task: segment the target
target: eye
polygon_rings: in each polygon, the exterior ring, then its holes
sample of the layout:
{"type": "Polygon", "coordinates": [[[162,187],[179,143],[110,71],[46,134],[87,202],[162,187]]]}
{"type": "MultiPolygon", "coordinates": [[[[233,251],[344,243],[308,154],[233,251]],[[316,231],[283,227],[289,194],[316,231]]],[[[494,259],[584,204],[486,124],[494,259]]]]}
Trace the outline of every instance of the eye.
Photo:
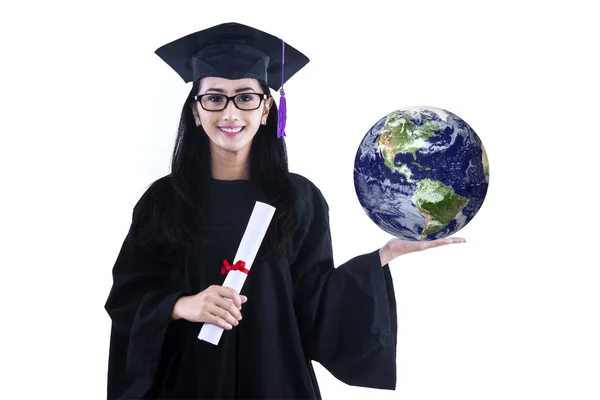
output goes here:
{"type": "Polygon", "coordinates": [[[209,95],[205,97],[206,100],[212,103],[218,103],[223,101],[223,97],[220,95],[209,95]]]}
{"type": "Polygon", "coordinates": [[[240,102],[250,102],[254,99],[254,95],[248,94],[244,94],[240,95],[239,98],[238,98],[240,102]]]}

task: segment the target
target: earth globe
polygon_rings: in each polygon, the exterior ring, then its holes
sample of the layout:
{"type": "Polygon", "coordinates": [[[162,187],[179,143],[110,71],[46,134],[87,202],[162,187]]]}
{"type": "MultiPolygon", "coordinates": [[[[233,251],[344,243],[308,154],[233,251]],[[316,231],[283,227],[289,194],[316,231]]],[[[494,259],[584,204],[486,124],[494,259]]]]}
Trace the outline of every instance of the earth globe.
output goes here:
{"type": "Polygon", "coordinates": [[[485,149],[479,137],[467,123],[453,113],[439,108],[418,106],[393,111],[374,124],[364,137],[357,151],[354,164],[354,185],[360,204],[370,219],[381,229],[397,238],[414,241],[433,240],[450,236],[466,226],[480,210],[487,192],[489,180],[489,165],[485,149]]]}

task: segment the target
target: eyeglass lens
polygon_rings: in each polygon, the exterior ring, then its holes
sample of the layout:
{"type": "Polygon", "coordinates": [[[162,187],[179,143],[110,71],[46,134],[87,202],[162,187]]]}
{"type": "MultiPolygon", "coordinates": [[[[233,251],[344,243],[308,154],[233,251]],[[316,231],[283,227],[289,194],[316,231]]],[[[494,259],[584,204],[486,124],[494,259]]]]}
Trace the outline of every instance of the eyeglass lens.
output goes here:
{"type": "MultiPolygon", "coordinates": [[[[253,110],[258,108],[261,102],[262,97],[258,94],[250,93],[245,94],[239,94],[235,96],[233,100],[238,108],[244,110],[253,110]]],[[[224,109],[227,103],[227,96],[219,94],[211,94],[201,97],[201,103],[204,109],[217,111],[224,109]]]]}

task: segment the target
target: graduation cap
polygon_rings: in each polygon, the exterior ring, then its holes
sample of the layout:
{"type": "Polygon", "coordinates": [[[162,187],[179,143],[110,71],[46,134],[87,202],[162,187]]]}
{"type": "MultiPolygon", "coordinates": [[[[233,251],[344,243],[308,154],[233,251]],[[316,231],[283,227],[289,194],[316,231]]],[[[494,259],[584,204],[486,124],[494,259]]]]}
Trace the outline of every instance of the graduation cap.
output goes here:
{"type": "Polygon", "coordinates": [[[285,136],[286,110],[285,92],[282,86],[310,61],[306,56],[282,40],[272,35],[252,27],[237,23],[224,23],[188,35],[160,47],[154,52],[165,62],[186,82],[194,82],[205,77],[220,77],[233,80],[247,78],[252,78],[264,81],[273,90],[280,91],[280,99],[278,125],[278,137],[285,136]]]}

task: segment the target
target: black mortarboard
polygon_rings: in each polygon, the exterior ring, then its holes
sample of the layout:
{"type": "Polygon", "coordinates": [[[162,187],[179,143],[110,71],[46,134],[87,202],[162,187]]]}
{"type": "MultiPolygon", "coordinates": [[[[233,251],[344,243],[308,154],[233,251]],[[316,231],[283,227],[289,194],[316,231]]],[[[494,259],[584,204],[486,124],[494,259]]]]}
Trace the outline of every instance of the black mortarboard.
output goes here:
{"type": "Polygon", "coordinates": [[[163,60],[186,82],[193,82],[208,76],[230,79],[254,78],[266,82],[269,87],[276,91],[280,90],[281,96],[279,111],[278,137],[285,136],[286,104],[283,85],[288,80],[310,61],[306,56],[282,40],[272,35],[251,27],[237,23],[224,23],[183,37],[158,48],[155,53],[163,60]]]}

